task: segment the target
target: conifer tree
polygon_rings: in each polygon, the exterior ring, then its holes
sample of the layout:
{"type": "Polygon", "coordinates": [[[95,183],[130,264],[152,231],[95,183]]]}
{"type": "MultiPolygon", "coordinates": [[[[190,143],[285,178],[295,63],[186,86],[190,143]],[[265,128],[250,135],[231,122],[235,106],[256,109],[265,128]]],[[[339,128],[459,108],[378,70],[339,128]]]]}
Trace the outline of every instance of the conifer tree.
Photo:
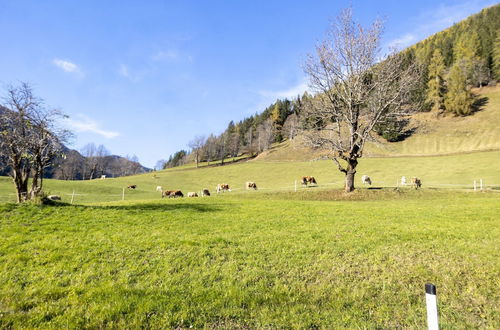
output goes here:
{"type": "Polygon", "coordinates": [[[471,113],[473,100],[473,96],[467,86],[467,78],[464,66],[462,61],[453,65],[448,75],[448,91],[445,98],[445,106],[447,110],[457,115],[463,116],[467,115],[471,113]]]}
{"type": "Polygon", "coordinates": [[[496,80],[500,80],[500,28],[496,33],[496,39],[494,44],[493,55],[493,70],[494,76],[496,80]]]}
{"type": "Polygon", "coordinates": [[[443,58],[440,50],[436,48],[431,59],[428,71],[427,96],[427,101],[433,109],[438,111],[444,109],[444,81],[443,76],[445,69],[444,59],[443,58]]]}

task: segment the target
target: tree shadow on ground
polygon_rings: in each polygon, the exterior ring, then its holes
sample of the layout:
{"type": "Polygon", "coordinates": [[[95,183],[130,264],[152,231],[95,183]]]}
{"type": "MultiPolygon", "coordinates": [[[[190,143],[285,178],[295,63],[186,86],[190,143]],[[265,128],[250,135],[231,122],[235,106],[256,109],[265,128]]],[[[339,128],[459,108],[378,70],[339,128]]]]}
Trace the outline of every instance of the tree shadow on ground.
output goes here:
{"type": "Polygon", "coordinates": [[[484,110],[484,107],[488,104],[489,98],[487,97],[477,97],[474,101],[472,105],[472,110],[471,114],[484,110]]]}

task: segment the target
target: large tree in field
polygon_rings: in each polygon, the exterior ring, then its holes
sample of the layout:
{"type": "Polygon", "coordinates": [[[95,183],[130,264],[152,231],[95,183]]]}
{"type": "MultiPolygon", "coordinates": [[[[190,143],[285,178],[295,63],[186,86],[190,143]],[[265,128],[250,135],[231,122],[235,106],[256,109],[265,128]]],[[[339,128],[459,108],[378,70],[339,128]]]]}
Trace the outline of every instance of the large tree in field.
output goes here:
{"type": "Polygon", "coordinates": [[[376,21],[368,30],[353,21],[351,9],[345,9],[332,24],[324,41],[316,47],[316,53],[309,56],[304,68],[310,80],[309,86],[316,94],[308,103],[302,112],[305,140],[310,146],[329,150],[333,160],[341,172],[345,173],[345,189],[348,193],[354,190],[354,181],[358,160],[362,157],[364,148],[376,124],[392,119],[398,119],[417,109],[410,104],[413,95],[414,87],[419,77],[419,73],[415,65],[404,61],[403,57],[395,53],[382,58],[379,47],[382,25],[381,21],[376,21]]]}
{"type": "Polygon", "coordinates": [[[69,132],[56,127],[57,120],[63,116],[59,110],[47,109],[41,99],[34,96],[32,89],[27,83],[22,83],[18,86],[9,87],[2,106],[0,108],[0,155],[7,160],[7,164],[11,169],[11,174],[16,190],[18,202],[26,201],[40,194],[43,187],[44,170],[51,165],[57,156],[62,154],[62,142],[68,138],[69,132]],[[31,187],[28,191],[30,177],[31,179],[31,187]]]}

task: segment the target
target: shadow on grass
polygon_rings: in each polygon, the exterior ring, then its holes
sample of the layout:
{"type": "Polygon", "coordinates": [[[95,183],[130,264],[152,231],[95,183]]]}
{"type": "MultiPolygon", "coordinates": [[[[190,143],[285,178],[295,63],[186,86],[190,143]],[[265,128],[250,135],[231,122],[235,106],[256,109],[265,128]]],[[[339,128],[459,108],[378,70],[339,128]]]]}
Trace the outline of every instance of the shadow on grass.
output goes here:
{"type": "Polygon", "coordinates": [[[484,110],[484,106],[486,106],[487,105],[489,100],[488,97],[479,97],[475,99],[472,105],[472,113],[475,113],[484,110]]]}
{"type": "Polygon", "coordinates": [[[184,210],[190,210],[198,212],[214,212],[222,210],[221,206],[212,204],[190,203],[142,203],[122,205],[92,205],[72,204],[60,202],[55,203],[51,203],[50,205],[43,205],[46,207],[71,207],[87,209],[116,210],[146,211],[161,211],[184,210]]]}

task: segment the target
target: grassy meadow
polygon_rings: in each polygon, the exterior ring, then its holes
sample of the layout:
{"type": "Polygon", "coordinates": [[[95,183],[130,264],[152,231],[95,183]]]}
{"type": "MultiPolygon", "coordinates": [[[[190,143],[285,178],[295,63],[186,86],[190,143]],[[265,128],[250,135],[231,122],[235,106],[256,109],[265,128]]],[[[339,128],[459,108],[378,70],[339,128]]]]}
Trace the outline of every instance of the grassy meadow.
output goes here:
{"type": "MultiPolygon", "coordinates": [[[[45,180],[45,189],[48,193],[61,195],[64,202],[70,202],[73,191],[77,194],[74,199],[75,203],[89,203],[117,201],[122,199],[122,188],[135,183],[138,189],[132,191],[125,189],[125,200],[160,200],[160,194],[155,190],[158,185],[166,189],[180,189],[185,193],[189,191],[199,191],[206,187],[214,194],[217,183],[228,183],[235,193],[258,194],[262,192],[294,190],[294,182],[305,175],[314,175],[320,186],[316,188],[303,188],[298,184],[298,190],[307,190],[341,188],[343,184],[343,176],[331,160],[307,161],[300,162],[254,160],[240,163],[196,169],[192,167],[177,168],[134,176],[112,179],[84,181],[71,181],[45,180]],[[246,181],[255,181],[260,189],[256,192],[243,190],[246,181]]],[[[395,187],[403,174],[408,178],[416,176],[422,180],[424,188],[472,189],[474,180],[483,179],[484,185],[489,189],[500,189],[500,151],[492,151],[455,155],[418,157],[364,158],[359,161],[356,183],[361,189],[361,176],[366,173],[371,177],[374,187],[395,187]]],[[[0,202],[15,202],[13,184],[8,177],[0,177],[0,202]]]]}
{"type": "Polygon", "coordinates": [[[227,328],[321,328],[328,329],[351,328],[369,329],[402,328],[420,329],[426,327],[424,284],[432,281],[437,287],[441,329],[500,328],[500,268],[498,243],[500,239],[500,161],[498,120],[500,100],[494,92],[483,110],[474,114],[464,126],[462,118],[444,118],[439,129],[433,130],[433,114],[421,114],[420,120],[430,120],[426,128],[403,142],[387,145],[378,151],[380,156],[360,159],[356,178],[357,190],[349,195],[342,191],[343,177],[331,160],[299,161],[302,157],[315,158],[314,152],[305,152],[287,141],[254,159],[223,166],[192,165],[128,177],[86,181],[45,180],[45,192],[62,196],[62,203],[41,206],[33,204],[15,205],[14,189],[10,178],[0,178],[0,328],[227,328]],[[156,186],[188,192],[209,188],[213,195],[208,198],[161,199],[156,186]],[[402,175],[408,178],[418,176],[424,187],[417,191],[407,187],[394,188],[402,175]],[[319,186],[294,190],[294,182],[305,175],[316,176],[319,186]],[[229,183],[232,193],[214,194],[217,183],[229,183]],[[473,181],[483,179],[485,191],[472,193],[473,181]],[[362,174],[370,175],[373,187],[360,187],[362,174]],[[243,189],[246,181],[255,181],[259,188],[256,192],[243,189]],[[125,190],[125,200],[121,202],[123,189],[132,184],[138,185],[136,190],[125,190]],[[475,130],[479,138],[470,138],[468,129],[475,130]],[[74,204],[68,204],[74,191],[74,204]]]}
{"type": "Polygon", "coordinates": [[[496,193],[471,193],[447,191],[421,191],[384,189],[379,191],[360,190],[347,197],[339,192],[325,190],[253,194],[226,194],[222,197],[157,201],[102,203],[98,205],[47,206],[2,204],[0,211],[0,328],[329,328],[426,328],[424,284],[430,282],[437,284],[441,326],[445,329],[468,328],[498,328],[500,324],[498,311],[500,275],[498,243],[500,236],[498,221],[500,201],[496,193]]]}

